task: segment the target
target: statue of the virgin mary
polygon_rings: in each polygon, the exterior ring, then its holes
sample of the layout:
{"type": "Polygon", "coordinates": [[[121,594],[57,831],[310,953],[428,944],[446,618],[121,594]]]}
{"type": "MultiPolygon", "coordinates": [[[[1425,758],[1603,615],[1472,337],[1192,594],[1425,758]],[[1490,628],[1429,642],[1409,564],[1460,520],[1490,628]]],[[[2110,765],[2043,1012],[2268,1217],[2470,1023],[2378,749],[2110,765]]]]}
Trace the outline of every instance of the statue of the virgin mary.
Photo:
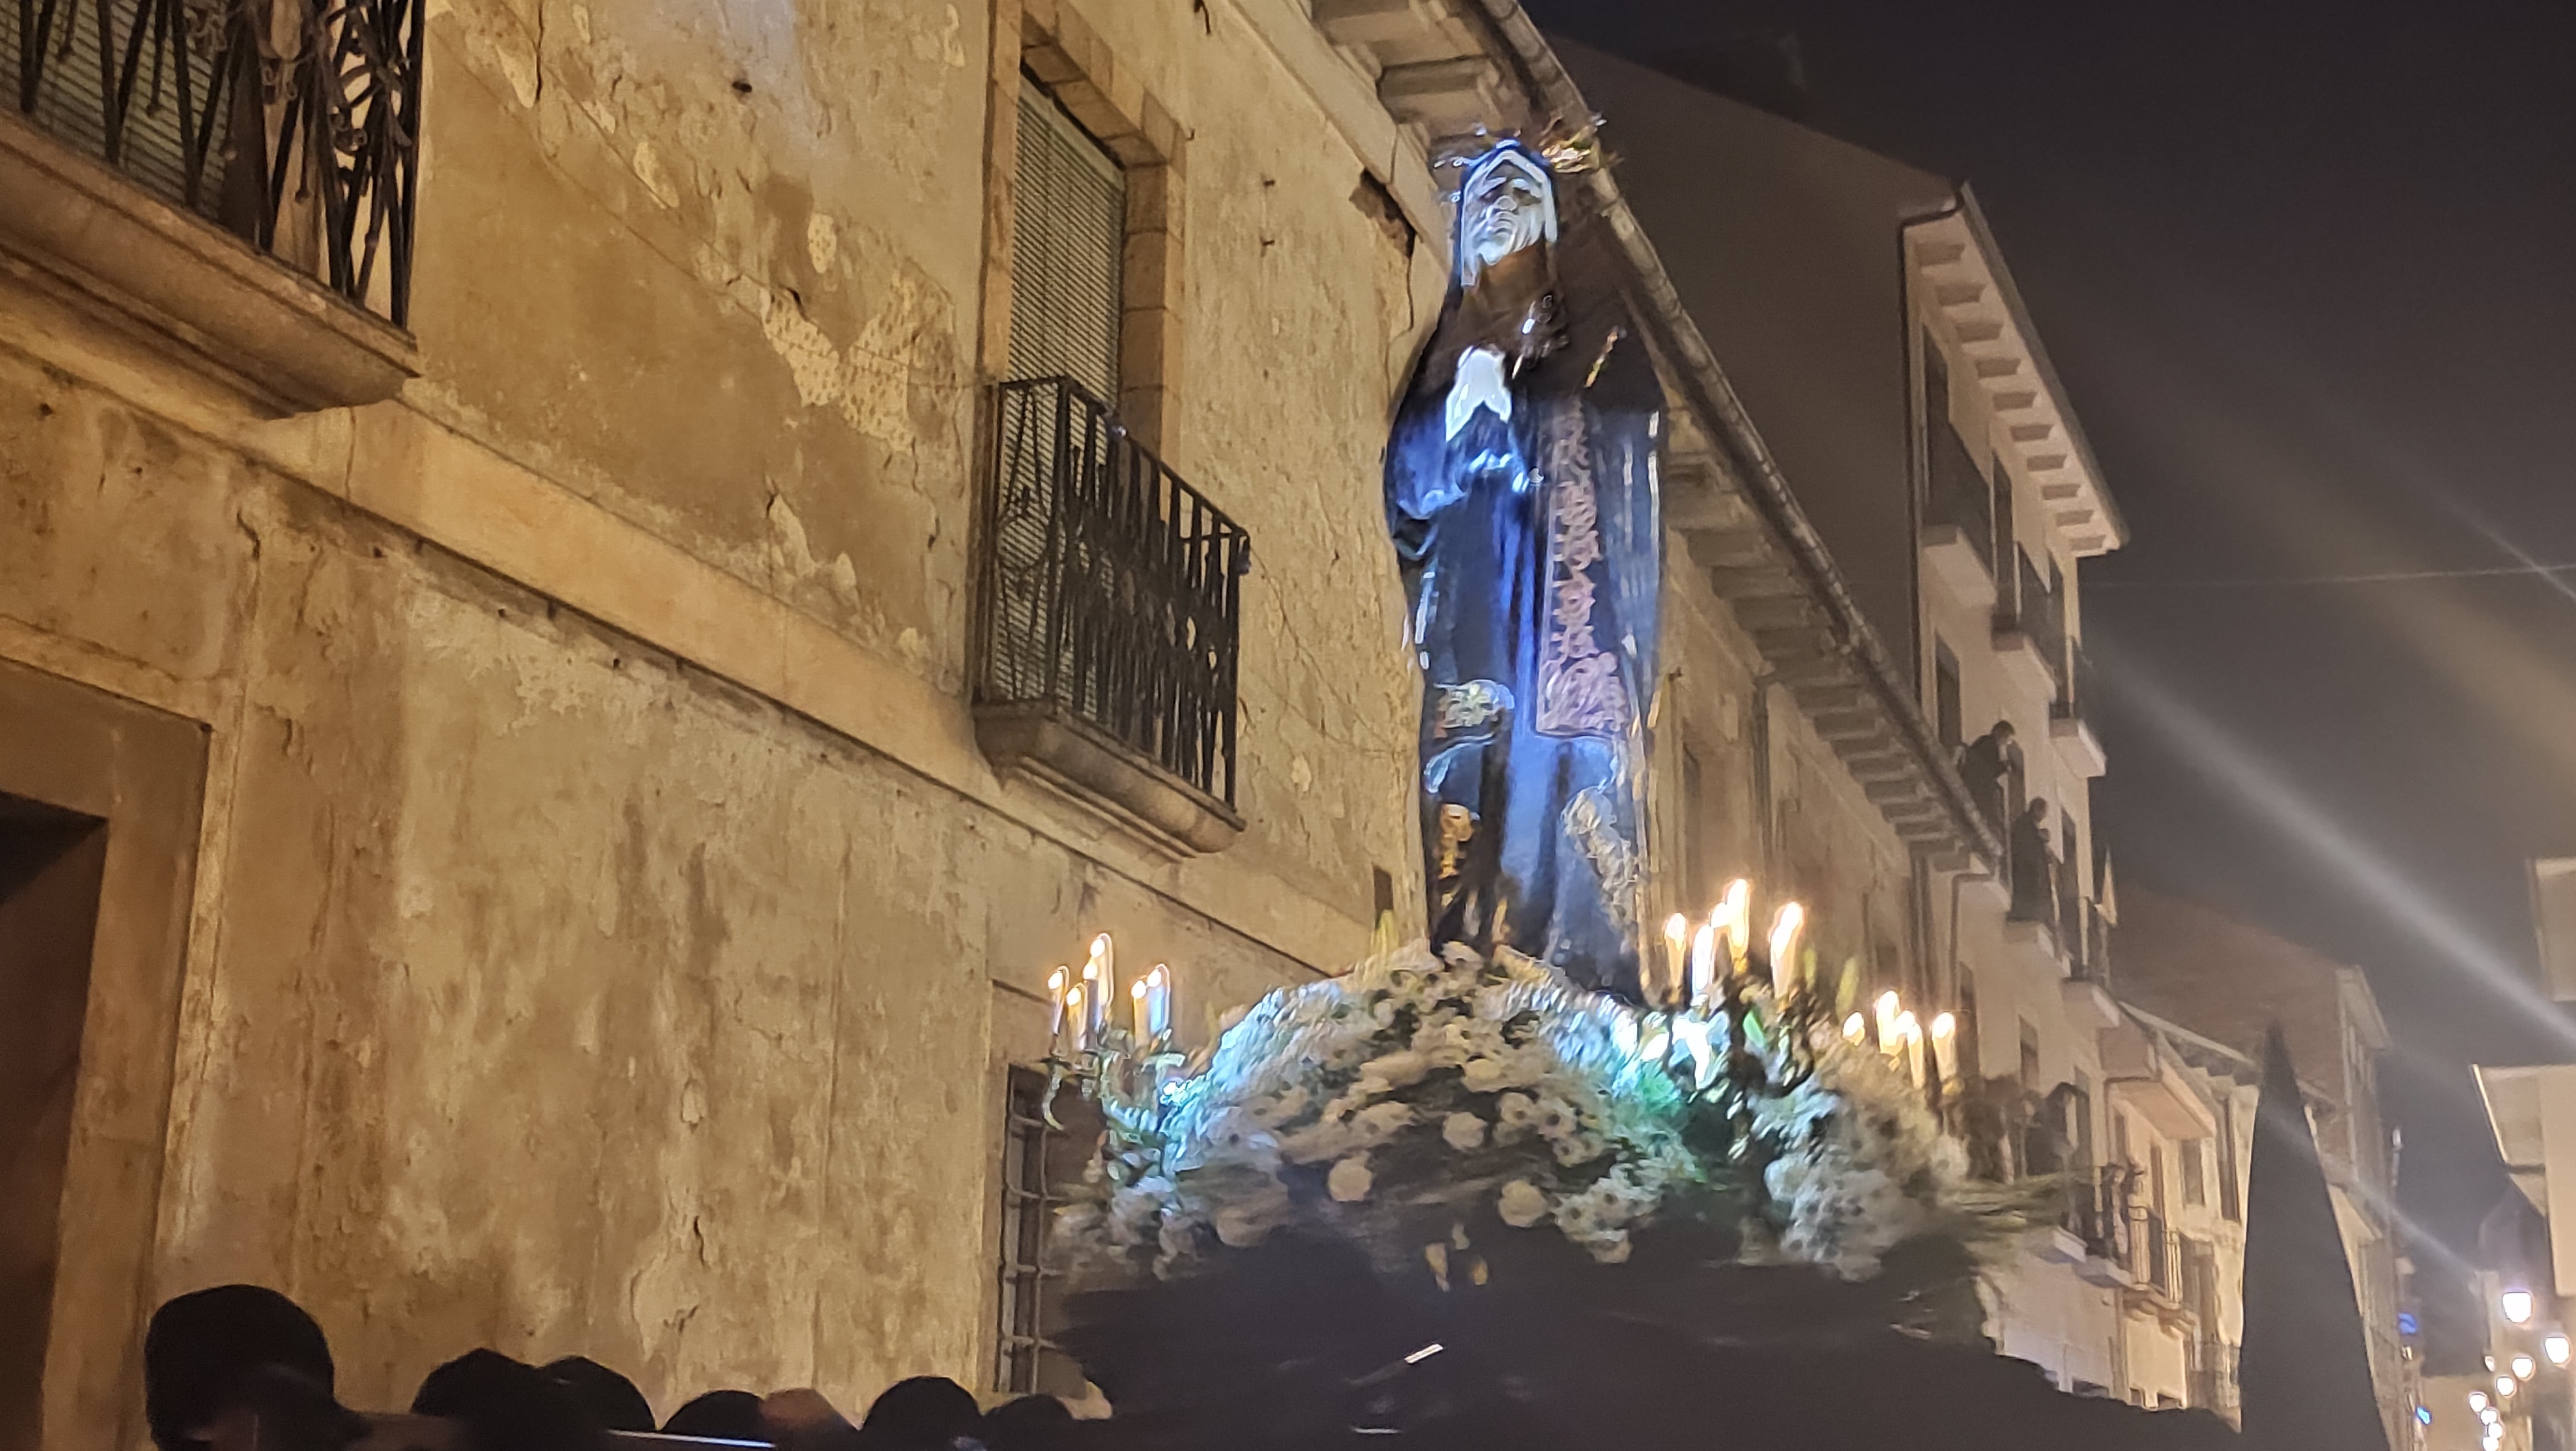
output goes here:
{"type": "Polygon", "coordinates": [[[1644,726],[1653,688],[1661,550],[1656,463],[1663,399],[1649,359],[1615,316],[1579,316],[1563,305],[1556,269],[1559,220],[1551,169],[1533,150],[1505,141],[1469,164],[1460,195],[1453,284],[1395,422],[1386,457],[1386,503],[1411,607],[1408,631],[1424,676],[1420,795],[1432,938],[1510,947],[1553,964],[1584,986],[1636,996],[1642,939],[1644,726]]]}

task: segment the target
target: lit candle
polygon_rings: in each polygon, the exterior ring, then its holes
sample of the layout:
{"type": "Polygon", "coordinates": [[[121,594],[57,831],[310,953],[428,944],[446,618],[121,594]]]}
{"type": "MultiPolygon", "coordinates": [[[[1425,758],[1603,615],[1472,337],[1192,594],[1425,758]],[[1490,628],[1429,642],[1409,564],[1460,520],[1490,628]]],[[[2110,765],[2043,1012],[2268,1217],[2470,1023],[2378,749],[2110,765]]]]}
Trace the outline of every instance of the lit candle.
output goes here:
{"type": "Polygon", "coordinates": [[[1898,1051],[1898,1026],[1900,1002],[1897,992],[1889,990],[1879,996],[1874,1005],[1877,1045],[1882,1052],[1893,1054],[1898,1051]]]}
{"type": "Polygon", "coordinates": [[[1087,1018],[1085,1022],[1087,1033],[1095,1037],[1107,1027],[1110,997],[1115,990],[1113,946],[1110,936],[1103,932],[1093,940],[1083,976],[1086,989],[1087,1018]]]}
{"type": "Polygon", "coordinates": [[[1173,977],[1168,964],[1158,964],[1147,976],[1152,988],[1148,1000],[1149,1015],[1148,1034],[1158,1039],[1170,1032],[1173,977]]]}
{"type": "Polygon", "coordinates": [[[1740,973],[1745,969],[1750,942],[1750,885],[1748,880],[1736,879],[1728,884],[1723,893],[1721,903],[1711,918],[1725,936],[1731,971],[1740,973]]]}
{"type": "Polygon", "coordinates": [[[1865,1041],[1867,1034],[1867,1024],[1862,1014],[1855,1012],[1848,1016],[1843,1025],[1843,1035],[1849,1043],[1859,1045],[1865,1041]]]}
{"type": "Polygon", "coordinates": [[[1684,962],[1690,946],[1691,930],[1689,920],[1683,914],[1675,913],[1667,921],[1664,928],[1665,950],[1664,975],[1647,995],[1649,1007],[1669,1006],[1685,980],[1684,962]]]}
{"type": "Polygon", "coordinates": [[[1089,1042],[1089,1020],[1084,987],[1078,985],[1067,988],[1065,998],[1073,1053],[1078,1054],[1086,1050],[1089,1042]]]}
{"type": "Polygon", "coordinates": [[[1902,1044],[1907,1072],[1918,1089],[1924,1085],[1925,1066],[1922,1048],[1922,1031],[1914,1014],[1908,1011],[1899,1014],[1897,1026],[1902,1044]]]}
{"type": "Polygon", "coordinates": [[[1775,997],[1785,1001],[1797,979],[1795,956],[1796,939],[1803,923],[1804,912],[1801,905],[1793,901],[1780,907],[1770,933],[1769,942],[1775,997]]]}
{"type": "Polygon", "coordinates": [[[1690,957],[1689,1000],[1693,1006],[1705,1006],[1716,980],[1716,933],[1712,927],[1703,925],[1694,935],[1690,957]]]}
{"type": "Polygon", "coordinates": [[[1957,1020],[1952,1013],[1944,1012],[1935,1017],[1929,1029],[1937,1068],[1944,1086],[1958,1082],[1957,1020]]]}
{"type": "Polygon", "coordinates": [[[1060,1053],[1063,1046],[1066,1020],[1066,1004],[1065,995],[1071,983],[1071,974],[1068,966],[1058,965],[1047,979],[1047,988],[1051,1011],[1050,1034],[1050,1051],[1060,1053]]]}

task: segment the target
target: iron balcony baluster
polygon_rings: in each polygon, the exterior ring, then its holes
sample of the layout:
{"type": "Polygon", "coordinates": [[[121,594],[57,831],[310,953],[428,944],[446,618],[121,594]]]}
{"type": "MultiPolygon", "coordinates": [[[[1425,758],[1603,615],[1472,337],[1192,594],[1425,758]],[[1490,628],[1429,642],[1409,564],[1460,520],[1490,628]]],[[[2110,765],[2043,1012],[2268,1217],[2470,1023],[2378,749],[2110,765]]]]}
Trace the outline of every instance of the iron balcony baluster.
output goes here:
{"type": "Polygon", "coordinates": [[[976,694],[979,705],[1051,705],[1106,733],[1186,784],[1232,805],[1236,776],[1239,577],[1249,565],[1249,542],[1241,529],[1123,430],[1106,404],[1066,378],[1006,382],[997,389],[995,444],[976,694]]]}
{"type": "Polygon", "coordinates": [[[317,277],[350,302],[406,327],[413,261],[426,0],[18,0],[0,15],[0,52],[15,60],[17,112],[61,143],[116,168],[149,193],[238,233],[272,254],[300,250],[280,242],[309,227],[318,231],[317,277]],[[294,45],[284,58],[263,51],[278,5],[292,6],[294,45]]]}

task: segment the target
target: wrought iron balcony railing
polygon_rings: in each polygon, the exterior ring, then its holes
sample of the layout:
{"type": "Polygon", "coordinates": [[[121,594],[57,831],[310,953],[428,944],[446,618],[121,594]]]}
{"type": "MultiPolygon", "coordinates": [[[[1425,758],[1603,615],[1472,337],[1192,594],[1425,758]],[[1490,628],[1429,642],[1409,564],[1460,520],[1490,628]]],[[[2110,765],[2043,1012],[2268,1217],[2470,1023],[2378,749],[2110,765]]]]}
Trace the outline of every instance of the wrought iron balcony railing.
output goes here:
{"type": "Polygon", "coordinates": [[[2063,683],[2068,673],[2063,601],[2032,565],[2028,555],[2017,548],[2012,551],[2016,580],[2009,614],[1998,614],[1998,628],[2017,630],[2026,635],[2040,653],[2054,686],[2063,683]]]}
{"type": "Polygon", "coordinates": [[[2161,1214],[2149,1207],[2133,1206],[2130,1242],[2131,1258],[2129,1267],[2139,1286],[2153,1291],[2168,1301],[2179,1301],[2181,1297],[2180,1272],[2181,1253],[2180,1238],[2161,1214]]]}
{"type": "Polygon", "coordinates": [[[1127,434],[1106,405],[1066,378],[1006,382],[997,389],[991,511],[983,573],[977,705],[1052,709],[1105,734],[1197,791],[1231,805],[1235,794],[1240,579],[1250,566],[1249,540],[1244,531],[1127,434]]]}
{"type": "Polygon", "coordinates": [[[8,105],[58,142],[117,169],[149,193],[234,232],[400,327],[407,326],[419,141],[425,0],[0,0],[0,56],[11,82],[8,105]]]}
{"type": "Polygon", "coordinates": [[[1994,566],[1994,533],[1988,481],[1969,454],[1955,427],[1944,417],[1929,430],[1930,451],[1926,524],[1956,526],[1992,577],[1994,566]]]}
{"type": "Polygon", "coordinates": [[[2188,1368],[2189,1402],[2194,1407],[2212,1411],[2233,1420],[2239,1413],[2238,1348],[2219,1340],[2205,1338],[2191,1342],[2188,1368]]]}
{"type": "Polygon", "coordinates": [[[2126,1268],[2132,1261],[2135,1241],[2132,1206],[2134,1172],[2117,1164],[2102,1166],[2088,1174],[2078,1174],[2069,1180],[2062,1227],[2084,1242],[2088,1255],[2126,1268]]]}
{"type": "Polygon", "coordinates": [[[2079,720],[2088,718],[2092,713],[2096,689],[2095,670],[2088,653],[2081,643],[2069,641],[2065,648],[2066,665],[2057,698],[2052,704],[2053,718],[2079,720]]]}

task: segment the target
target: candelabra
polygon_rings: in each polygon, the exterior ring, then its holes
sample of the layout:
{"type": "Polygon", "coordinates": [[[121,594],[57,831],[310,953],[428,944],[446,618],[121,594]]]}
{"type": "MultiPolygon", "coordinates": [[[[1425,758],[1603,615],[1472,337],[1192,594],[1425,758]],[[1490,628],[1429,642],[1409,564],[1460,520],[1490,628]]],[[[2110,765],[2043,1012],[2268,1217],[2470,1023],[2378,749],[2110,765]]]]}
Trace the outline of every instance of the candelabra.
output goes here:
{"type": "Polygon", "coordinates": [[[1070,966],[1058,966],[1048,979],[1052,1018],[1047,1082],[1040,1113],[1051,1128],[1062,1129],[1054,1114],[1055,1097],[1066,1082],[1073,1082],[1107,1114],[1128,1120],[1157,1114],[1161,1089],[1185,1068],[1185,1056],[1175,1048],[1171,1029],[1174,976],[1169,964],[1159,964],[1132,982],[1126,992],[1132,1011],[1123,1024],[1108,1009],[1117,994],[1114,941],[1104,932],[1093,939],[1088,957],[1078,976],[1070,966]]]}

